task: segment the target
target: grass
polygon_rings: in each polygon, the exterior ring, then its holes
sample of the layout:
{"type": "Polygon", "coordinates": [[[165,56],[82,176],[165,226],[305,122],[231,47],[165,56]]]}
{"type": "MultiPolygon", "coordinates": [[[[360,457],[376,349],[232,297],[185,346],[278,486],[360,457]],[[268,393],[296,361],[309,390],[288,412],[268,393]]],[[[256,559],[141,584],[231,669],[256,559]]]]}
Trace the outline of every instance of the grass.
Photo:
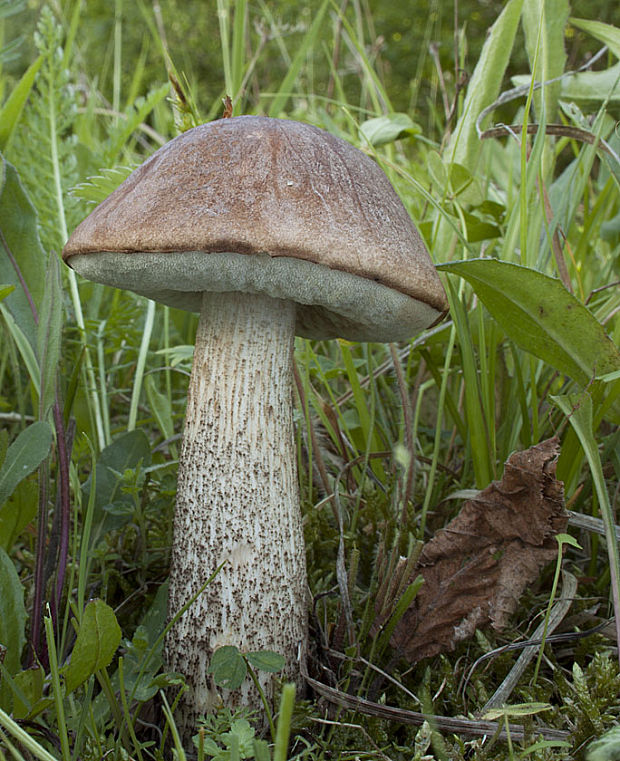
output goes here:
{"type": "MultiPolygon", "coordinates": [[[[618,609],[618,551],[614,530],[620,468],[618,379],[620,210],[616,90],[608,89],[609,73],[597,71],[585,101],[571,78],[540,93],[528,79],[505,136],[479,139],[478,115],[511,86],[506,73],[523,33],[532,71],[563,61],[563,36],[574,33],[564,3],[507,2],[475,61],[467,61],[462,41],[456,53],[470,71],[469,84],[460,88],[439,69],[414,97],[425,134],[394,113],[381,48],[367,4],[323,4],[297,30],[284,27],[271,5],[219,0],[211,41],[221,41],[221,91],[206,96],[190,67],[178,72],[174,64],[187,54],[167,46],[166,4],[113,5],[109,50],[99,80],[88,59],[94,40],[81,2],[45,5],[34,29],[25,29],[23,76],[7,66],[12,33],[25,13],[18,3],[5,3],[0,144],[4,158],[0,197],[0,639],[6,650],[0,668],[0,758],[208,758],[405,759],[586,758],[588,744],[618,723],[619,672],[613,611],[618,609]],[[234,112],[299,118],[346,138],[379,160],[422,232],[444,279],[451,306],[449,319],[403,346],[299,341],[296,346],[298,459],[313,607],[314,667],[332,707],[298,694],[295,710],[286,685],[274,747],[260,735],[261,717],[221,712],[196,729],[198,747],[184,747],[173,718],[184,678],[164,671],[161,648],[178,451],[196,317],[79,280],[56,260],[69,231],[143,159],[180,130],[220,114],[223,95],[232,95],[234,112]],[[509,645],[525,645],[542,620],[553,619],[559,568],[549,567],[526,593],[506,630],[483,629],[456,649],[411,666],[391,648],[389,633],[416,592],[416,583],[389,584],[398,567],[412,568],[423,543],[457,513],[463,498],[498,478],[509,454],[557,435],[561,441],[558,469],[569,508],[603,533],[570,526],[561,567],[577,579],[577,591],[562,620],[518,678],[492,732],[478,715],[517,660],[509,645]],[[568,326],[537,316],[536,305],[545,303],[576,316],[568,326]],[[378,595],[391,617],[385,631],[374,626],[378,595]],[[138,47],[124,43],[135,36],[135,11],[146,31],[138,47]],[[408,724],[413,710],[428,717],[424,725],[408,724]],[[544,133],[550,123],[564,125],[554,139],[544,133]],[[575,127],[587,130],[598,145],[583,141],[575,127]],[[359,128],[375,117],[372,134],[359,128]],[[394,707],[396,722],[380,710],[394,707]]],[[[614,66],[620,47],[619,29],[586,25],[595,42],[610,44],[602,69],[614,66]]]]}

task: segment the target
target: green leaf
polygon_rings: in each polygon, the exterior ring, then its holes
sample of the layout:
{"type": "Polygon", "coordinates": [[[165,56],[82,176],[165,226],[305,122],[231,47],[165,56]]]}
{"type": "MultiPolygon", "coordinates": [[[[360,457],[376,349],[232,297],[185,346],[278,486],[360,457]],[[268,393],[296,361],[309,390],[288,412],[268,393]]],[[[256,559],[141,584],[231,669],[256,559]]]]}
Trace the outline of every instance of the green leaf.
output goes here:
{"type": "Polygon", "coordinates": [[[595,741],[589,745],[586,754],[586,761],[620,761],[620,726],[615,726],[595,741]]]}
{"type": "Polygon", "coordinates": [[[0,642],[6,649],[3,662],[9,673],[14,674],[19,670],[22,650],[26,641],[25,632],[25,626],[27,615],[24,603],[24,595],[22,585],[14,565],[7,553],[0,547],[0,642]]]}
{"type": "Polygon", "coordinates": [[[62,290],[58,257],[54,251],[49,255],[46,277],[46,286],[42,302],[37,330],[37,351],[39,360],[41,385],[40,389],[39,416],[43,419],[54,402],[61,347],[63,320],[62,301],[62,290]]]}
{"type": "MultiPolygon", "coordinates": [[[[125,643],[126,650],[123,661],[123,668],[124,686],[130,700],[136,700],[142,703],[152,698],[160,689],[157,678],[157,673],[161,670],[162,662],[163,639],[160,635],[166,625],[167,611],[168,583],[164,582],[159,588],[151,605],[140,621],[130,643],[125,643]]],[[[120,682],[118,670],[111,678],[113,689],[118,690],[120,682]]],[[[103,703],[107,698],[103,692],[96,700],[103,703]]]]}
{"type": "Polygon", "coordinates": [[[34,423],[20,433],[8,449],[4,462],[0,471],[0,508],[11,495],[17,486],[24,478],[32,473],[49,453],[52,442],[52,432],[50,427],[46,422],[40,421],[34,423]]]}
{"type": "Polygon", "coordinates": [[[589,465],[605,529],[605,536],[609,561],[609,567],[611,579],[611,598],[613,602],[617,637],[620,639],[620,601],[619,597],[620,585],[620,557],[618,543],[616,539],[615,518],[608,492],[597,442],[593,432],[593,408],[592,399],[588,393],[552,396],[550,400],[562,410],[576,434],[582,447],[589,465]]]}
{"type": "Polygon", "coordinates": [[[15,286],[11,285],[0,285],[0,301],[10,294],[10,293],[14,290],[15,286]]]}
{"type": "Polygon", "coordinates": [[[5,462],[6,455],[8,448],[9,437],[7,429],[3,428],[4,429],[0,429],[0,469],[5,462]]]}
{"type": "Polygon", "coordinates": [[[23,480],[17,485],[11,497],[4,504],[0,510],[0,546],[8,552],[13,546],[15,542],[25,527],[36,518],[38,507],[38,484],[32,480],[23,480]]]}
{"type": "Polygon", "coordinates": [[[238,649],[234,646],[222,646],[215,651],[212,656],[208,671],[213,674],[214,681],[218,685],[231,690],[239,688],[246,677],[247,673],[247,666],[245,661],[238,649]]]}
{"type": "Polygon", "coordinates": [[[561,282],[542,273],[522,266],[490,259],[474,259],[467,261],[448,263],[438,267],[460,276],[469,282],[490,313],[514,342],[584,386],[594,378],[616,370],[620,367],[620,353],[600,324],[584,305],[565,289],[561,282]]]}
{"type": "Polygon", "coordinates": [[[174,434],[174,426],[172,414],[172,408],[168,396],[159,392],[152,375],[146,375],[144,383],[150,409],[155,417],[165,439],[170,439],[174,434]]]}
{"type": "Polygon", "coordinates": [[[484,199],[483,193],[480,184],[468,169],[464,166],[455,162],[451,162],[448,167],[450,190],[452,197],[458,198],[460,202],[466,204],[479,205],[483,203],[484,199]]]}
{"type": "Polygon", "coordinates": [[[564,73],[566,58],[564,37],[566,24],[570,11],[568,0],[544,0],[544,4],[538,0],[525,0],[522,15],[522,25],[525,33],[526,47],[530,63],[530,70],[533,70],[534,62],[537,56],[537,69],[534,73],[536,81],[545,81],[544,91],[535,91],[534,96],[538,118],[542,120],[541,100],[544,96],[545,108],[545,118],[547,122],[554,121],[561,87],[561,83],[556,79],[564,73]]]}
{"type": "Polygon", "coordinates": [[[378,146],[393,142],[406,137],[414,137],[422,132],[422,128],[411,119],[407,113],[393,113],[368,120],[361,125],[359,129],[361,135],[373,146],[378,146]]]}
{"type": "Polygon", "coordinates": [[[29,67],[16,85],[0,110],[0,151],[5,151],[18,124],[24,106],[31,92],[35,78],[43,60],[43,56],[39,56],[29,67]]]}
{"type": "Polygon", "coordinates": [[[479,182],[468,168],[456,162],[445,162],[437,151],[430,151],[427,157],[427,167],[432,178],[438,189],[439,193],[450,199],[458,198],[462,204],[481,205],[484,201],[484,196],[479,182]]]}
{"type": "Polygon", "coordinates": [[[72,652],[69,664],[63,671],[66,693],[69,694],[96,672],[108,666],[112,659],[121,641],[121,631],[112,608],[101,600],[97,599],[91,601],[86,605],[78,631],[77,639],[72,652]]]}
{"type": "Polygon", "coordinates": [[[320,31],[323,26],[323,22],[326,11],[330,4],[329,0],[324,0],[316,12],[311,25],[304,38],[301,42],[275,97],[269,109],[268,115],[272,117],[276,117],[280,116],[288,100],[292,93],[294,85],[302,66],[306,60],[308,53],[315,48],[316,39],[320,31]]]}
{"type": "MultiPolygon", "coordinates": [[[[102,519],[101,513],[104,507],[117,501],[126,502],[131,502],[131,496],[122,494],[122,474],[127,470],[134,470],[141,462],[144,467],[149,467],[151,460],[150,442],[142,430],[134,430],[118,437],[101,452],[97,462],[95,476],[95,502],[96,520],[102,519]]],[[[85,500],[90,496],[91,482],[90,478],[83,487],[85,500]]]]}
{"type": "Polygon", "coordinates": [[[72,196],[83,199],[94,204],[102,203],[131,173],[139,164],[131,166],[118,166],[100,169],[98,175],[90,176],[83,182],[72,188],[70,192],[72,196]]]}
{"type": "MultiPolygon", "coordinates": [[[[564,99],[571,100],[599,101],[606,100],[616,102],[620,100],[620,62],[604,70],[596,71],[584,71],[562,80],[561,94],[564,99]]],[[[518,75],[510,78],[514,86],[529,85],[530,75],[518,75]]]]}
{"type": "Polygon", "coordinates": [[[569,19],[572,25],[586,32],[605,44],[616,57],[620,59],[620,29],[612,25],[598,21],[582,19],[574,17],[569,19]]]}
{"type": "Polygon", "coordinates": [[[439,193],[447,192],[448,178],[448,172],[440,154],[436,151],[429,151],[426,161],[429,173],[434,183],[437,187],[439,193]]]}
{"type": "Polygon", "coordinates": [[[265,650],[261,651],[249,652],[244,655],[253,668],[263,671],[272,673],[276,673],[282,670],[285,665],[285,660],[282,655],[273,651],[265,650]]]}
{"type": "Polygon", "coordinates": [[[31,341],[22,330],[11,312],[4,304],[0,303],[0,313],[4,319],[8,332],[12,338],[19,352],[30,377],[30,380],[38,396],[40,391],[40,370],[33,346],[36,333],[36,326],[33,320],[33,336],[31,341]]]}
{"type": "Polygon", "coordinates": [[[550,710],[552,706],[548,703],[536,702],[530,702],[521,704],[509,705],[488,711],[483,717],[488,720],[495,720],[506,717],[520,717],[534,715],[544,711],[550,710]]]}
{"type": "Polygon", "coordinates": [[[221,734],[220,738],[226,747],[231,748],[236,744],[241,758],[250,758],[253,751],[253,741],[255,737],[255,731],[247,719],[236,719],[231,724],[230,732],[226,732],[221,734]]]}
{"type": "Polygon", "coordinates": [[[466,237],[468,242],[472,243],[490,239],[501,237],[501,229],[495,225],[481,220],[478,216],[462,211],[462,216],[465,223],[466,237]]]}
{"type": "Polygon", "coordinates": [[[500,15],[489,30],[478,61],[468,85],[462,113],[444,155],[451,161],[455,161],[474,171],[480,154],[481,146],[476,129],[476,121],[482,111],[496,100],[500,91],[504,75],[511,53],[522,10],[523,0],[510,0],[505,5],[500,15]]]}
{"type": "Polygon", "coordinates": [[[255,761],[272,761],[269,745],[265,740],[259,739],[254,739],[252,746],[255,761]]]}
{"type": "Polygon", "coordinates": [[[153,110],[170,92],[170,86],[167,81],[165,84],[150,91],[146,97],[139,97],[127,110],[124,119],[119,120],[118,126],[112,133],[105,148],[105,152],[108,165],[116,163],[120,154],[126,147],[128,141],[132,135],[142,124],[153,110]]]}
{"type": "Polygon", "coordinates": [[[25,283],[36,309],[40,305],[45,287],[46,263],[46,254],[40,242],[37,223],[37,214],[23,186],[15,168],[0,155],[0,230],[2,234],[0,241],[0,283],[15,285],[15,290],[3,300],[2,309],[7,308],[32,347],[36,346],[36,325],[32,309],[23,287],[25,283]],[[18,266],[23,282],[15,271],[18,266]]]}
{"type": "Polygon", "coordinates": [[[20,671],[14,677],[14,686],[18,689],[22,699],[14,694],[12,715],[17,719],[23,719],[27,717],[34,705],[38,703],[43,697],[43,689],[45,685],[45,673],[42,667],[37,666],[20,671]]]}

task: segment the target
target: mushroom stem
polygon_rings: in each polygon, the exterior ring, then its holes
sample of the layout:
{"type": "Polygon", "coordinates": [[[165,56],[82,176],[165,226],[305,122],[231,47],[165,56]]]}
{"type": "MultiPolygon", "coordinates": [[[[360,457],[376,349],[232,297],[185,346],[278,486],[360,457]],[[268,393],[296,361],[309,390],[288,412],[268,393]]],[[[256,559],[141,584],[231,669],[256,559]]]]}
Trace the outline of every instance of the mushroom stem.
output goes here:
{"type": "MultiPolygon", "coordinates": [[[[222,700],[231,707],[239,705],[261,708],[260,698],[249,677],[238,692],[217,691],[207,670],[212,653],[221,645],[234,645],[242,651],[274,650],[286,657],[285,678],[299,681],[298,653],[305,655],[307,621],[305,556],[298,491],[296,456],[292,417],[292,359],[295,323],[295,304],[261,295],[233,293],[205,293],[203,298],[188,396],[184,435],[180,458],[169,596],[169,616],[173,616],[200,587],[221,563],[225,564],[217,576],[170,631],[164,644],[168,668],[184,673],[190,688],[178,719],[191,732],[195,718],[212,710],[222,700]]],[[[271,674],[259,673],[261,686],[269,698],[271,674]]]]}

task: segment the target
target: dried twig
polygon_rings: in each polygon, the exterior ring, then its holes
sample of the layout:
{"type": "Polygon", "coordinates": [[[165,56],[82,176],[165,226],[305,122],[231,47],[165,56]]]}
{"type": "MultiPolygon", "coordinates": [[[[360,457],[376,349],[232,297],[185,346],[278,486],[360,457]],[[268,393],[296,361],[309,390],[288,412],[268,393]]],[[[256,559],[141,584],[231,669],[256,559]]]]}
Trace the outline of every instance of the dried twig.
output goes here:
{"type": "MultiPolygon", "coordinates": [[[[370,701],[336,689],[310,677],[302,662],[301,674],[310,687],[318,694],[330,702],[349,710],[403,724],[419,726],[426,721],[434,728],[441,731],[470,736],[496,736],[500,739],[507,739],[506,725],[496,722],[439,716],[412,711],[370,701]]],[[[533,735],[540,736],[547,740],[562,741],[568,739],[569,735],[567,731],[543,727],[537,727],[532,730],[533,735]]],[[[516,724],[508,724],[508,731],[512,740],[524,740],[526,733],[524,727],[516,724]]]]}

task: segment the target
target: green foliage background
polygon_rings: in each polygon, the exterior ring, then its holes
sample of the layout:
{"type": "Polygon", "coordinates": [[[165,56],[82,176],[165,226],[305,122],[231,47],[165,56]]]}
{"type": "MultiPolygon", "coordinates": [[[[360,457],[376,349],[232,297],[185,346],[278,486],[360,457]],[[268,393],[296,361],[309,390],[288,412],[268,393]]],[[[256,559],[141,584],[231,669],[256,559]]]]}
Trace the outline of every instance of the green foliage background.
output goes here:
{"type": "MultiPolygon", "coordinates": [[[[614,506],[619,494],[620,180],[616,63],[620,56],[620,10],[616,3],[546,0],[547,23],[539,29],[541,3],[525,0],[449,4],[440,2],[234,2],[21,2],[0,1],[0,229],[0,539],[2,570],[0,644],[7,646],[0,683],[0,751],[14,758],[10,737],[37,758],[122,758],[128,747],[139,759],[184,756],[168,697],[182,690],[183,676],[166,673],[161,654],[178,453],[196,317],[79,279],[56,258],[73,227],[141,161],[180,130],[221,114],[223,95],[232,94],[237,111],[307,120],[349,140],[374,156],[392,180],[442,272],[452,309],[448,321],[400,346],[298,341],[297,447],[317,642],[341,653],[342,661],[316,656],[341,692],[445,718],[463,714],[469,730],[517,658],[502,646],[525,640],[554,601],[552,569],[525,593],[511,627],[502,632],[484,630],[452,652],[411,667],[392,651],[387,633],[373,626],[378,604],[396,619],[416,595],[415,583],[391,584],[396,567],[412,568],[422,543],[451,519],[463,498],[500,476],[507,456],[557,434],[562,442],[558,473],[564,482],[576,541],[566,543],[563,580],[577,582],[565,646],[546,646],[540,676],[530,663],[520,675],[503,716],[530,716],[518,752],[537,761],[564,760],[566,743],[580,759],[586,744],[618,722],[618,673],[611,620],[620,607],[614,506]],[[546,88],[544,101],[528,87],[532,70],[549,78],[581,65],[602,46],[601,34],[611,43],[586,80],[569,79],[546,88]],[[475,118],[515,81],[526,84],[519,99],[500,106],[484,124],[507,121],[514,132],[480,140],[475,118]],[[545,136],[541,119],[563,125],[555,137],[545,136]],[[563,741],[534,742],[543,732],[562,732],[563,741]],[[337,513],[328,507],[333,492],[346,507],[337,513]],[[604,31],[568,16],[607,22],[604,31]],[[478,659],[493,652],[491,664],[480,670],[478,659]],[[180,82],[176,94],[167,82],[169,72],[180,82]]],[[[488,744],[344,712],[326,724],[318,704],[298,704],[290,755],[301,758],[395,758],[513,758],[515,748],[496,738],[488,744]]],[[[232,760],[235,741],[260,760],[287,756],[257,739],[247,716],[222,712],[202,725],[214,756],[232,760]]]]}

